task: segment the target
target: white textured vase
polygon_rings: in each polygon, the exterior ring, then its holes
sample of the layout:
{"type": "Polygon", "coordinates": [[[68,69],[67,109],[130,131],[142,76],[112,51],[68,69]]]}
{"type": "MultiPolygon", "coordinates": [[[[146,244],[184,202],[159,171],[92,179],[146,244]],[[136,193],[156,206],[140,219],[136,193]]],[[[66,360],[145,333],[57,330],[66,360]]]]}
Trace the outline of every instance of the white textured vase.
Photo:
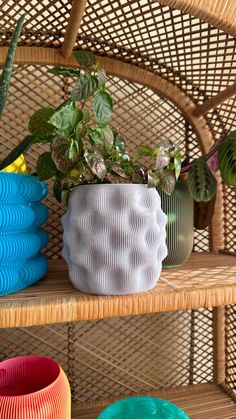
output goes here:
{"type": "Polygon", "coordinates": [[[119,295],[144,292],[153,288],[159,278],[162,266],[162,260],[168,255],[165,242],[166,236],[166,217],[161,208],[161,202],[158,192],[154,189],[149,189],[146,185],[132,184],[100,184],[98,185],[82,185],[74,189],[70,196],[68,210],[62,219],[64,230],[64,240],[63,257],[67,261],[69,269],[69,276],[74,286],[81,291],[94,294],[119,295]]]}

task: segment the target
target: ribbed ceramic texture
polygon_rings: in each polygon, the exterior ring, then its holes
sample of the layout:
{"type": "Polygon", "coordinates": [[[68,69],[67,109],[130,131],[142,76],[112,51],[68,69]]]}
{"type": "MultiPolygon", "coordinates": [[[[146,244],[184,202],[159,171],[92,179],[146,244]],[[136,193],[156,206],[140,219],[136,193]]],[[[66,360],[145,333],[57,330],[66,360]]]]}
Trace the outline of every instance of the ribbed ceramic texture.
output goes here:
{"type": "Polygon", "coordinates": [[[98,419],[164,419],[189,419],[189,417],[180,409],[175,405],[165,400],[153,397],[132,397],[114,403],[104,410],[98,417],[98,419]]]}
{"type": "Polygon", "coordinates": [[[46,357],[30,356],[24,356],[11,359],[0,363],[0,417],[3,419],[71,419],[71,399],[69,382],[64,372],[56,362],[46,357]]]}
{"type": "Polygon", "coordinates": [[[25,288],[43,277],[47,270],[47,258],[39,251],[46,246],[48,242],[48,235],[45,231],[41,229],[41,225],[45,223],[48,217],[48,209],[39,203],[47,195],[47,188],[45,184],[38,181],[37,177],[27,175],[8,173],[0,173],[0,296],[2,296],[25,288]]]}
{"type": "Polygon", "coordinates": [[[117,295],[144,292],[154,287],[159,277],[162,266],[162,260],[166,256],[165,233],[166,216],[161,209],[159,195],[155,189],[149,189],[144,185],[124,184],[85,185],[77,187],[71,194],[67,213],[63,216],[62,221],[64,228],[64,242],[63,255],[69,266],[69,275],[72,282],[77,289],[87,293],[117,295]]]}
{"type": "Polygon", "coordinates": [[[166,235],[167,233],[166,242],[168,251],[168,255],[163,262],[163,267],[169,268],[179,266],[187,260],[191,254],[193,246],[193,235],[194,211],[193,200],[190,195],[187,183],[179,181],[176,184],[175,192],[171,195],[167,195],[162,191],[159,192],[161,197],[161,205],[163,210],[167,216],[166,235]]]}

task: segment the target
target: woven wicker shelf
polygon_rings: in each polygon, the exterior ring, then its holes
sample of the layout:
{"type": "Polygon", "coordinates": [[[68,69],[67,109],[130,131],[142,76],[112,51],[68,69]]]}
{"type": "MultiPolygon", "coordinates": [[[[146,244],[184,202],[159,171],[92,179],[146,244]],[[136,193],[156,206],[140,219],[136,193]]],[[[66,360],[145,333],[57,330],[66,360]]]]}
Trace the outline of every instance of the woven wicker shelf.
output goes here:
{"type": "Polygon", "coordinates": [[[163,271],[160,280],[154,289],[147,293],[124,296],[99,296],[84,294],[76,291],[68,280],[67,267],[62,260],[49,261],[49,272],[41,282],[23,291],[0,298],[0,311],[1,327],[5,328],[57,323],[81,320],[89,320],[113,317],[190,309],[196,308],[217,306],[236,303],[236,261],[234,257],[228,255],[213,253],[193,253],[189,261],[179,268],[163,271]]]}
{"type": "MultiPolygon", "coordinates": [[[[182,387],[156,392],[154,395],[168,400],[176,404],[181,408],[189,415],[191,419],[235,419],[236,415],[236,406],[232,399],[218,386],[211,384],[201,384],[199,385],[182,387]]],[[[98,406],[90,404],[88,407],[74,407],[72,417],[74,419],[97,419],[98,414],[106,405],[98,406]]]]}

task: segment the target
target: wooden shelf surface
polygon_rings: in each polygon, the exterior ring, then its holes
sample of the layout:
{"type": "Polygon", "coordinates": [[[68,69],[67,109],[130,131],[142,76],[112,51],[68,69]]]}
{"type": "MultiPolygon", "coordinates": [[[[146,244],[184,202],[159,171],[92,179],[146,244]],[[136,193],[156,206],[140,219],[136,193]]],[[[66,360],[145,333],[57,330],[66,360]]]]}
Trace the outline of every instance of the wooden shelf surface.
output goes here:
{"type": "MultiPolygon", "coordinates": [[[[213,384],[198,384],[200,385],[189,386],[170,389],[156,392],[152,395],[168,400],[177,405],[192,419],[236,419],[236,405],[229,395],[224,392],[221,388],[213,384]]],[[[97,419],[98,415],[109,403],[88,403],[78,407],[74,406],[72,410],[72,419],[97,419]]]]}
{"type": "Polygon", "coordinates": [[[236,258],[230,255],[211,253],[193,253],[189,260],[179,268],[163,270],[159,281],[154,289],[146,293],[122,296],[100,296],[85,294],[76,290],[69,281],[66,264],[61,260],[49,260],[49,270],[45,278],[27,289],[0,298],[0,327],[4,328],[59,323],[71,321],[89,320],[143,314],[148,313],[172,311],[217,306],[236,303],[236,258]]]}

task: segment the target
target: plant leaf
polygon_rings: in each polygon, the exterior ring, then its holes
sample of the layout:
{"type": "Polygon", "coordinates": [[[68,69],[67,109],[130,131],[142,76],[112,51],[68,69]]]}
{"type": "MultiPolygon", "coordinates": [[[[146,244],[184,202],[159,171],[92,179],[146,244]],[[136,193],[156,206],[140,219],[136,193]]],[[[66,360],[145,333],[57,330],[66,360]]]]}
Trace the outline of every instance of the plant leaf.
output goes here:
{"type": "Polygon", "coordinates": [[[216,192],[217,183],[215,178],[210,171],[204,159],[200,158],[193,162],[192,168],[190,169],[188,179],[190,193],[193,199],[197,202],[206,202],[211,200],[214,196],[216,192]]]}
{"type": "Polygon", "coordinates": [[[121,166],[117,163],[112,163],[110,166],[110,171],[112,171],[118,175],[122,178],[126,179],[128,178],[125,172],[121,166]]]}
{"type": "Polygon", "coordinates": [[[88,51],[81,50],[79,51],[75,51],[74,54],[75,58],[82,68],[88,70],[88,69],[92,69],[97,66],[97,61],[96,57],[92,52],[88,51]]]}
{"type": "Polygon", "coordinates": [[[103,180],[106,174],[106,168],[105,163],[103,157],[100,153],[96,151],[93,153],[86,151],[88,152],[85,152],[84,156],[87,163],[93,174],[94,173],[99,179],[103,180]]]}
{"type": "Polygon", "coordinates": [[[134,160],[138,160],[143,157],[146,156],[152,156],[152,150],[149,146],[142,144],[135,149],[134,156],[133,155],[134,160]]]}
{"type": "Polygon", "coordinates": [[[28,149],[31,144],[32,140],[33,142],[34,137],[30,135],[28,135],[12,150],[9,154],[0,164],[0,170],[2,170],[6,167],[11,164],[22,154],[28,149]]]}
{"type": "Polygon", "coordinates": [[[55,112],[56,111],[52,108],[46,107],[40,109],[33,113],[33,114],[30,118],[28,126],[28,131],[29,129],[30,133],[36,136],[41,136],[55,132],[55,127],[49,123],[48,122],[55,112]]]}
{"type": "Polygon", "coordinates": [[[175,174],[174,171],[167,169],[162,172],[160,179],[160,186],[161,188],[166,194],[171,195],[175,188],[176,180],[175,174]]]}
{"type": "Polygon", "coordinates": [[[222,144],[219,150],[219,157],[218,162],[221,175],[224,182],[228,185],[236,187],[236,131],[233,131],[235,132],[231,133],[227,140],[222,144]]]}
{"type": "Polygon", "coordinates": [[[174,157],[174,162],[175,174],[176,180],[178,179],[181,171],[181,157],[180,152],[177,152],[174,157]]]}
{"type": "Polygon", "coordinates": [[[103,132],[104,136],[104,142],[107,149],[110,150],[112,149],[114,141],[114,137],[113,132],[109,125],[108,125],[104,128],[103,132]]]}
{"type": "Polygon", "coordinates": [[[132,174],[132,183],[144,184],[146,179],[145,172],[141,169],[135,169],[132,174]]]}
{"type": "Polygon", "coordinates": [[[155,167],[156,170],[160,170],[168,166],[170,162],[170,155],[169,155],[167,150],[166,147],[162,146],[160,146],[157,153],[155,167]]]}
{"type": "Polygon", "coordinates": [[[78,140],[80,140],[85,136],[87,132],[87,128],[85,124],[83,122],[79,122],[79,124],[77,125],[75,133],[77,141],[78,140]]]}
{"type": "Polygon", "coordinates": [[[67,207],[68,203],[70,192],[69,190],[62,190],[61,198],[63,202],[67,207]]]}
{"type": "Polygon", "coordinates": [[[122,153],[126,152],[125,151],[125,141],[124,139],[119,133],[115,132],[114,135],[114,145],[113,145],[115,149],[119,150],[122,153]]]}
{"type": "Polygon", "coordinates": [[[53,188],[53,192],[56,199],[59,203],[61,203],[62,197],[62,186],[61,182],[57,181],[54,184],[53,188]]]}
{"type": "Polygon", "coordinates": [[[69,158],[71,147],[71,141],[66,137],[61,136],[57,136],[53,141],[51,146],[51,150],[52,158],[58,170],[62,172],[63,173],[68,173],[78,162],[80,158],[79,155],[74,154],[74,157],[69,158]]]}
{"type": "Polygon", "coordinates": [[[103,88],[105,87],[106,77],[106,73],[104,69],[100,69],[97,73],[98,83],[99,87],[103,88]]]}
{"type": "Polygon", "coordinates": [[[83,121],[87,123],[88,122],[90,121],[90,116],[91,118],[89,109],[85,109],[83,112],[83,121]]]}
{"type": "Polygon", "coordinates": [[[49,73],[56,75],[61,75],[69,77],[74,77],[79,78],[81,73],[79,72],[81,71],[71,68],[69,68],[59,67],[56,66],[48,70],[48,74],[49,73]]]}
{"type": "Polygon", "coordinates": [[[112,99],[110,95],[106,92],[100,92],[102,93],[97,93],[93,100],[92,104],[94,113],[94,115],[97,121],[101,123],[107,123],[111,117],[112,113],[113,106],[112,103],[112,99]]]}
{"type": "Polygon", "coordinates": [[[104,134],[102,129],[98,127],[94,128],[96,129],[91,128],[90,127],[88,131],[91,139],[95,144],[103,144],[104,138],[104,134]]]}
{"type": "Polygon", "coordinates": [[[70,160],[78,156],[79,152],[78,140],[77,142],[75,139],[71,139],[69,144],[68,151],[68,159],[70,159],[70,160]]]}
{"type": "Polygon", "coordinates": [[[51,157],[51,152],[44,152],[43,154],[39,156],[36,167],[38,178],[42,181],[49,179],[55,176],[57,171],[57,169],[51,157]]]}
{"type": "Polygon", "coordinates": [[[1,119],[7,98],[10,82],[13,66],[16,51],[17,45],[22,29],[24,23],[25,15],[24,13],[19,19],[16,26],[15,30],[14,30],[10,46],[8,50],[7,56],[5,62],[2,72],[0,83],[0,119],[1,119]]]}
{"type": "Polygon", "coordinates": [[[32,139],[31,144],[44,143],[50,143],[54,138],[55,134],[46,134],[44,135],[39,136],[35,135],[37,136],[32,136],[32,139]]]}
{"type": "Polygon", "coordinates": [[[84,100],[87,99],[93,95],[96,91],[98,87],[98,82],[97,78],[89,73],[84,73],[86,74],[81,74],[79,81],[76,83],[72,91],[72,96],[73,100],[78,101],[84,100]]]}
{"type": "Polygon", "coordinates": [[[147,175],[148,177],[148,188],[157,188],[157,185],[158,187],[160,181],[160,177],[158,173],[148,171],[147,175]]]}
{"type": "Polygon", "coordinates": [[[80,121],[81,121],[83,116],[82,112],[77,110],[75,107],[73,102],[69,103],[69,104],[53,114],[54,115],[50,118],[49,123],[56,127],[56,128],[62,132],[66,132],[71,130],[75,128],[80,121]]]}
{"type": "Polygon", "coordinates": [[[55,111],[58,111],[64,108],[65,107],[69,106],[71,103],[75,103],[74,102],[71,97],[67,99],[63,102],[57,107],[56,106],[55,111]]]}
{"type": "Polygon", "coordinates": [[[207,163],[208,167],[212,174],[213,174],[217,171],[218,165],[218,150],[216,150],[212,156],[207,160],[207,163]]]}
{"type": "Polygon", "coordinates": [[[209,226],[213,215],[214,214],[214,210],[216,198],[215,195],[210,201],[206,202],[198,202],[194,201],[194,227],[199,230],[203,230],[209,226]]]}

